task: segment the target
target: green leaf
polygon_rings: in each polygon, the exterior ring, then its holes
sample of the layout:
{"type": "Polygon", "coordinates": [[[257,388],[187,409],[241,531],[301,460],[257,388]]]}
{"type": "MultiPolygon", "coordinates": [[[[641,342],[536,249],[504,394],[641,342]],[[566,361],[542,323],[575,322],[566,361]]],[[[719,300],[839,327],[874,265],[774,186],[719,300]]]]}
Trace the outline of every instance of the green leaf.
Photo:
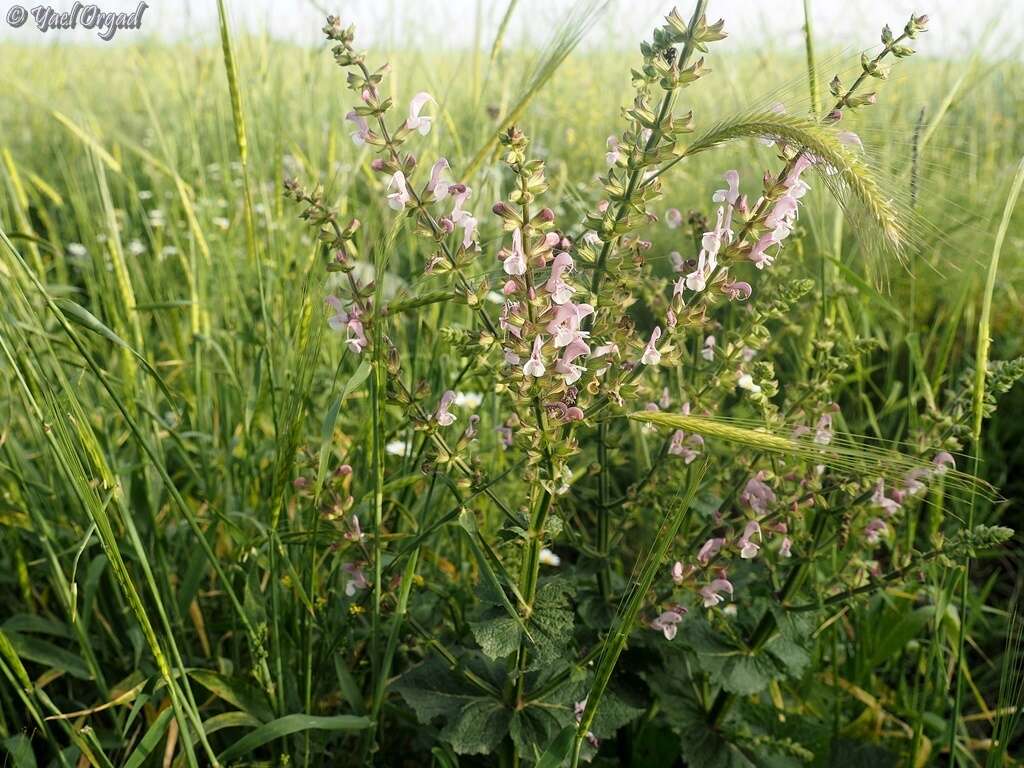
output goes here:
{"type": "Polygon", "coordinates": [[[778,672],[772,660],[763,654],[745,654],[727,657],[718,675],[712,673],[712,680],[718,683],[727,691],[741,695],[751,695],[766,689],[773,678],[777,676],[778,672]]]}
{"type": "Polygon", "coordinates": [[[341,694],[354,712],[359,715],[365,714],[365,705],[359,687],[347,665],[344,656],[338,652],[334,659],[334,666],[341,694]]]}
{"type": "Polygon", "coordinates": [[[568,756],[573,744],[576,728],[570,725],[563,729],[548,746],[537,762],[536,768],[560,768],[568,756]]]}
{"type": "Polygon", "coordinates": [[[371,372],[372,366],[369,359],[364,359],[360,364],[352,376],[347,382],[340,399],[342,403],[346,399],[365,382],[371,372]]]}
{"type": "Polygon", "coordinates": [[[935,613],[935,606],[925,606],[905,614],[882,635],[882,640],[872,655],[868,664],[869,668],[874,668],[901,652],[907,643],[918,636],[923,629],[933,620],[935,613]]]}
{"type": "Polygon", "coordinates": [[[522,635],[519,623],[507,615],[505,611],[499,608],[490,607],[481,612],[481,618],[468,622],[474,638],[481,649],[488,657],[495,660],[504,658],[515,652],[519,647],[522,635]]]}
{"type": "Polygon", "coordinates": [[[565,656],[573,641],[574,619],[570,598],[574,592],[570,584],[564,579],[552,579],[543,584],[538,590],[533,613],[529,625],[534,637],[531,670],[546,665],[565,656]]]}
{"type": "Polygon", "coordinates": [[[158,746],[166,731],[174,712],[172,707],[165,707],[144,734],[138,745],[125,762],[123,768],[140,768],[145,762],[148,757],[158,746]]]}
{"type": "Polygon", "coordinates": [[[458,768],[458,758],[447,745],[433,747],[431,754],[434,758],[438,768],[458,768]]]}
{"type": "Polygon", "coordinates": [[[263,724],[250,714],[240,711],[232,711],[221,713],[209,718],[202,723],[203,730],[205,734],[210,735],[224,729],[239,727],[252,728],[258,728],[263,724]]]}
{"type": "Polygon", "coordinates": [[[3,746],[10,756],[15,768],[36,768],[37,764],[33,750],[29,738],[24,734],[20,733],[4,739],[3,746]]]}
{"type": "Polygon", "coordinates": [[[438,718],[447,720],[454,719],[468,702],[479,700],[479,692],[451,670],[443,660],[436,656],[432,656],[400,677],[393,687],[413,710],[421,723],[428,724],[438,718]]]}
{"type": "Polygon", "coordinates": [[[806,617],[799,617],[778,610],[776,617],[778,633],[765,644],[765,649],[778,663],[790,677],[800,677],[810,664],[811,658],[808,648],[810,634],[813,630],[813,622],[808,621],[806,617]]]}
{"type": "Polygon", "coordinates": [[[459,754],[490,754],[508,733],[511,719],[511,711],[499,702],[488,698],[478,698],[464,705],[456,718],[442,731],[441,736],[450,743],[454,751],[459,754]]]}
{"type": "Polygon", "coordinates": [[[92,680],[92,675],[83,659],[79,656],[52,643],[35,637],[27,636],[14,632],[7,632],[6,636],[14,650],[21,659],[32,661],[52,669],[62,670],[72,676],[84,680],[92,680]]]}
{"type": "Polygon", "coordinates": [[[596,715],[591,726],[591,732],[600,739],[612,738],[617,731],[643,714],[644,708],[631,705],[620,695],[609,689],[603,697],[601,706],[596,715]]]}
{"type": "Polygon", "coordinates": [[[514,712],[509,728],[509,733],[520,755],[533,759],[538,758],[541,747],[552,742],[563,728],[571,728],[575,732],[575,721],[568,708],[551,708],[544,706],[528,706],[514,712]]]}
{"type": "Polygon", "coordinates": [[[330,716],[330,717],[301,714],[291,714],[264,724],[244,736],[217,757],[222,763],[247,754],[259,747],[272,741],[292,734],[309,730],[348,731],[358,731],[370,728],[373,723],[369,718],[349,715],[330,716]]]}
{"type": "Polygon", "coordinates": [[[177,402],[161,375],[137,350],[82,306],[68,299],[55,297],[54,302],[65,316],[70,320],[126,350],[139,362],[150,376],[154,379],[169,402],[173,404],[177,402]]]}
{"type": "Polygon", "coordinates": [[[268,698],[264,692],[256,686],[243,679],[235,677],[230,677],[209,671],[196,669],[189,672],[190,677],[214,695],[253,716],[262,723],[270,722],[275,716],[268,698]]]}

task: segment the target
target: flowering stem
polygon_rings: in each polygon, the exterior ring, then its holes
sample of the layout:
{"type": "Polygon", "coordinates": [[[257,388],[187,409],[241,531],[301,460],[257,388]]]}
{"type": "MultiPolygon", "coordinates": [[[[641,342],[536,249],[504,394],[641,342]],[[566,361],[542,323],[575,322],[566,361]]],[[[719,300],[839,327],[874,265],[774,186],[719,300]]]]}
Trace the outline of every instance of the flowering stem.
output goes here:
{"type": "MultiPolygon", "coordinates": [[[[689,24],[687,40],[678,60],[677,69],[681,70],[685,68],[694,49],[693,40],[699,22],[706,10],[707,0],[698,0],[689,24]]],[[[661,139],[661,125],[670,112],[675,97],[675,88],[666,91],[662,99],[657,120],[645,145],[645,153],[651,151],[661,139]]],[[[625,193],[616,213],[616,224],[620,223],[628,211],[642,174],[642,168],[638,167],[631,171],[625,193]]],[[[615,237],[605,242],[599,255],[592,278],[591,289],[596,301],[606,267],[606,262],[612,246],[619,238],[615,237]]]]}
{"type": "Polygon", "coordinates": [[[383,568],[382,555],[383,533],[384,455],[384,413],[383,406],[385,385],[384,352],[382,323],[374,323],[373,367],[371,376],[370,391],[372,427],[373,505],[374,523],[372,543],[373,581],[373,594],[371,618],[371,665],[374,690],[382,684],[383,670],[383,661],[379,653],[380,610],[383,591],[383,568]]]}
{"type": "MultiPolygon", "coordinates": [[[[816,514],[812,527],[812,545],[806,558],[791,570],[778,596],[779,603],[784,605],[788,600],[802,585],[822,537],[828,517],[826,510],[822,509],[816,514]]],[[[755,654],[759,652],[775,632],[777,625],[775,614],[770,610],[766,610],[747,644],[751,654],[755,654]]],[[[719,726],[735,702],[736,694],[721,689],[717,695],[709,712],[708,720],[712,726],[719,726]]],[[[871,492],[866,492],[854,504],[869,498],[871,492]]]]}
{"type": "MultiPolygon", "coordinates": [[[[447,243],[445,233],[441,230],[440,226],[426,208],[418,194],[411,185],[407,188],[409,196],[422,222],[428,226],[442,250],[453,272],[457,276],[461,289],[471,294],[471,286],[459,267],[447,243]]],[[[377,123],[382,136],[394,162],[401,165],[400,157],[382,115],[377,114],[377,123]]],[[[483,306],[478,304],[476,308],[485,326],[492,336],[497,337],[498,332],[486,310],[483,306]]],[[[358,65],[365,79],[369,82],[370,76],[369,70],[361,60],[358,65]]]]}
{"type": "Polygon", "coordinates": [[[597,523],[598,521],[597,546],[600,558],[597,576],[599,591],[602,599],[608,602],[611,592],[611,578],[609,558],[609,537],[610,521],[608,497],[609,495],[610,473],[608,465],[609,460],[607,447],[608,431],[608,421],[602,421],[598,426],[597,456],[599,466],[597,523]]]}
{"type": "Polygon", "coordinates": [[[792,612],[808,612],[824,607],[842,603],[857,596],[874,592],[918,569],[921,565],[945,553],[944,549],[935,549],[918,555],[912,562],[900,568],[892,570],[864,585],[846,590],[821,601],[796,605],[784,606],[785,610],[792,612]]]}
{"type": "MultiPolygon", "coordinates": [[[[735,241],[737,245],[741,244],[746,236],[755,224],[761,225],[761,220],[767,213],[771,202],[766,198],[760,201],[742,228],[735,241]]],[[[862,68],[861,73],[843,95],[837,99],[832,108],[833,113],[842,109],[863,83],[868,76],[868,69],[862,68]]],[[[895,47],[909,38],[909,33],[905,32],[884,46],[883,49],[870,63],[872,67],[877,65],[892,52],[895,47]]],[[[776,178],[776,183],[781,184],[789,175],[794,168],[798,160],[805,154],[805,150],[799,150],[792,159],[787,162],[776,178]]],[[[826,121],[830,116],[826,114],[820,118],[826,121]]]]}
{"type": "Polygon", "coordinates": [[[602,650],[593,682],[589,691],[574,741],[571,768],[578,766],[581,757],[582,745],[591,729],[599,705],[618,660],[627,643],[643,604],[659,569],[680,528],[689,517],[693,500],[707,470],[708,463],[706,459],[698,466],[689,468],[686,494],[669,513],[653,540],[647,555],[638,566],[639,575],[629,591],[610,634],[601,645],[602,650]]]}

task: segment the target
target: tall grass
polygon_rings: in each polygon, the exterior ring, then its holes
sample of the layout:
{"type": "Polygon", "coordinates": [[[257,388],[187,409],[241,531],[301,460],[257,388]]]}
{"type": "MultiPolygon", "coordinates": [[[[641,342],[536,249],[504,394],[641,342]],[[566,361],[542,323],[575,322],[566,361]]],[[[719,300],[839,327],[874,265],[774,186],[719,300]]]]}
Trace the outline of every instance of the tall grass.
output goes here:
{"type": "MultiPolygon", "coordinates": [[[[386,760],[392,707],[394,677],[418,660],[416,647],[430,647],[474,690],[494,694],[492,682],[451,653],[411,598],[430,592],[438,613],[466,626],[450,593],[490,576],[517,601],[519,584],[502,570],[504,553],[477,552],[463,508],[482,531],[498,531],[519,513],[500,485],[521,468],[499,455],[482,484],[470,463],[454,466],[449,484],[406,481],[439,446],[414,431],[392,432],[395,394],[386,387],[385,333],[413,382],[474,391],[445,335],[473,310],[444,298],[413,238],[376,210],[382,190],[369,172],[369,155],[351,146],[330,58],[262,36],[232,36],[226,4],[218,2],[220,46],[159,43],[119,48],[5,48],[0,69],[11,96],[0,104],[0,272],[5,286],[0,304],[0,539],[0,741],[18,766],[29,748],[61,765],[147,765],[167,754],[176,765],[218,764],[251,754],[311,765],[346,754],[386,760]],[[373,234],[376,296],[391,309],[373,361],[365,368],[322,328],[323,279],[315,244],[279,199],[281,177],[318,174],[328,199],[373,234]],[[366,530],[374,594],[368,605],[372,644],[354,642],[342,610],[345,581],[335,550],[349,544],[327,514],[348,492],[366,530]],[[344,463],[358,480],[343,491],[334,471],[344,463]]],[[[1020,526],[1021,460],[1020,391],[982,432],[988,360],[1021,354],[1022,220],[1014,205],[1023,171],[1006,199],[1004,181],[1023,152],[1021,63],[1013,60],[910,60],[869,117],[883,131],[860,130],[868,151],[861,161],[803,117],[835,56],[814,47],[807,1],[806,57],[781,50],[741,51],[715,62],[721,87],[686,91],[699,123],[686,157],[667,177],[663,209],[703,207],[723,168],[741,164],[752,175],[773,164],[772,152],[750,137],[787,133],[863,167],[852,188],[880,230],[907,244],[909,270],[891,266],[887,290],[877,291],[858,231],[821,189],[805,207],[792,272],[822,283],[821,321],[807,322],[801,346],[786,347],[783,381],[798,381],[833,327],[842,340],[871,339],[844,374],[843,432],[864,436],[823,451],[752,425],[678,416],[664,424],[739,446],[740,455],[805,453],[849,468],[898,477],[917,464],[891,458],[911,432],[911,413],[934,412],[967,369],[973,369],[971,468],[986,485],[954,472],[921,513],[918,540],[976,521],[1020,526]],[[934,224],[925,234],[897,229],[888,184],[909,184],[912,143],[916,150],[917,216],[934,224]],[[748,94],[770,92],[792,105],[788,119],[749,110],[748,94]],[[990,211],[1006,201],[994,240],[986,229],[990,211]],[[920,109],[929,117],[914,139],[920,109]]],[[[861,706],[848,691],[887,687],[870,709],[880,723],[916,719],[915,761],[926,744],[951,746],[959,760],[979,759],[992,708],[1018,707],[1019,622],[1005,629],[999,612],[1019,571],[1019,548],[1007,560],[977,559],[958,582],[937,561],[920,565],[937,609],[927,629],[885,655],[881,628],[908,603],[892,595],[847,609],[819,631],[855,654],[816,660],[832,669],[836,709],[861,706]],[[930,712],[945,711],[950,669],[957,671],[951,732],[936,734],[930,712]]],[[[518,120],[549,162],[547,202],[566,218],[586,210],[582,187],[596,171],[629,88],[628,55],[615,39],[599,50],[575,48],[605,7],[594,2],[579,6],[542,51],[526,56],[500,31],[474,59],[479,90],[451,86],[444,99],[447,126],[478,200],[499,199],[500,178],[490,163],[499,129],[518,120]]],[[[653,477],[657,454],[645,411],[629,427],[637,454],[608,468],[599,490],[604,523],[595,551],[639,564],[634,574],[609,567],[600,580],[607,595],[624,592],[619,619],[596,661],[600,673],[582,720],[589,725],[601,701],[601,684],[628,648],[635,619],[673,538],[635,506],[620,520],[604,508],[653,477]]],[[[401,50],[395,55],[396,97],[466,78],[466,58],[401,50]]],[[[686,512],[697,493],[669,519],[687,541],[702,530],[686,512]]],[[[681,246],[668,235],[647,257],[668,275],[668,252],[681,246]]],[[[1019,718],[997,717],[1000,750],[1021,732],[1019,718]]],[[[480,412],[497,413],[497,400],[486,393],[480,412]]]]}

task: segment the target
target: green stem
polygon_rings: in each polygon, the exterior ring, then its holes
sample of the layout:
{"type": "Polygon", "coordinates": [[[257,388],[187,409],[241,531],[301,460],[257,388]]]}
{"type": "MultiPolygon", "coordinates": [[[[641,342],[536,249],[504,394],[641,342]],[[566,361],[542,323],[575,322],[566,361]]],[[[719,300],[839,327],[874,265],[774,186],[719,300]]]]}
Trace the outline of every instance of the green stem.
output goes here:
{"type": "Polygon", "coordinates": [[[670,547],[682,525],[689,517],[693,500],[707,470],[708,463],[706,459],[698,467],[688,469],[687,491],[676,508],[670,511],[654,538],[648,553],[638,568],[639,575],[625,598],[611,632],[602,645],[594,680],[588,693],[586,706],[580,720],[574,741],[571,768],[578,766],[584,741],[589,733],[600,703],[619,658],[627,643],[649,591],[670,547]]]}
{"type": "MultiPolygon", "coordinates": [[[[816,515],[812,527],[813,544],[806,558],[790,572],[779,594],[779,602],[783,604],[799,589],[805,578],[820,540],[823,534],[827,517],[827,511],[821,508],[816,515]]],[[[767,610],[756,627],[747,644],[752,655],[758,653],[772,636],[777,626],[775,615],[771,610],[767,610]]],[[[717,695],[708,713],[708,721],[713,726],[719,726],[735,703],[736,694],[721,689],[717,695]]]]}
{"type": "Polygon", "coordinates": [[[810,5],[811,0],[803,0],[803,8],[805,20],[804,28],[809,90],[812,110],[816,116],[820,116],[820,107],[814,50],[813,45],[813,33],[812,29],[810,5]]]}

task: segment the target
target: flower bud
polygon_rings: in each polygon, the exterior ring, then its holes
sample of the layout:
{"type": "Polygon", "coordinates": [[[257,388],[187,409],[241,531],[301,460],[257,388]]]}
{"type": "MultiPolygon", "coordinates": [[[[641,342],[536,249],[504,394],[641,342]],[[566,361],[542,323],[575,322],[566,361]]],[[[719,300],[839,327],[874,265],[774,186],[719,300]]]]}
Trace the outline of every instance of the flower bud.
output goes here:
{"type": "Polygon", "coordinates": [[[371,161],[371,168],[375,171],[380,172],[384,172],[387,168],[386,164],[384,160],[380,158],[376,158],[371,161]]]}
{"type": "Polygon", "coordinates": [[[550,223],[554,221],[555,215],[553,211],[549,208],[545,207],[539,211],[532,221],[535,223],[550,223]]]}

